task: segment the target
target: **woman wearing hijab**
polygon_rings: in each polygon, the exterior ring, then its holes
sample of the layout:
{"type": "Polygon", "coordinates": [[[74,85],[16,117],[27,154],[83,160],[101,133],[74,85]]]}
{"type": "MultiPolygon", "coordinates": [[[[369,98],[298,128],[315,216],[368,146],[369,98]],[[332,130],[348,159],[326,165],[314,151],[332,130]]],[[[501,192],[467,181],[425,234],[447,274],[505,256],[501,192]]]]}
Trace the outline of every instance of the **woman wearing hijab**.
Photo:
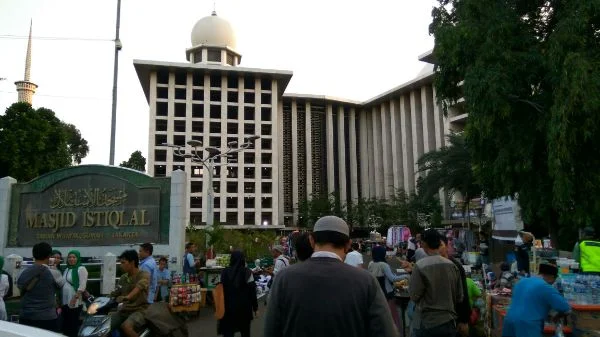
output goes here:
{"type": "MultiPolygon", "coordinates": [[[[8,276],[8,275],[4,274],[1,274],[0,281],[0,320],[2,320],[6,321],[7,319],[7,314],[5,304],[3,297],[5,296],[8,291],[10,287],[8,276]]],[[[4,263],[4,258],[0,256],[0,273],[3,269],[4,263]]]]}
{"type": "Polygon", "coordinates": [[[390,267],[386,260],[386,248],[383,246],[375,246],[372,250],[372,260],[368,266],[368,271],[378,280],[384,294],[388,301],[388,305],[391,311],[396,327],[400,328],[400,319],[393,294],[394,290],[393,282],[410,278],[408,274],[397,275],[392,272],[390,267]]]}
{"type": "Polygon", "coordinates": [[[250,324],[258,309],[258,304],[256,292],[256,285],[251,271],[247,268],[244,254],[238,250],[234,250],[231,254],[229,267],[225,268],[221,275],[221,282],[223,286],[224,293],[225,313],[223,317],[218,324],[218,334],[227,337],[232,337],[235,332],[240,332],[242,337],[250,337],[250,324]]]}
{"type": "Polygon", "coordinates": [[[79,329],[80,323],[79,319],[82,309],[82,295],[86,288],[88,276],[88,272],[86,268],[81,265],[81,261],[80,252],[76,250],[71,250],[67,256],[67,265],[65,270],[63,276],[66,281],[62,290],[62,296],[63,334],[72,337],[76,337],[79,329]]]}

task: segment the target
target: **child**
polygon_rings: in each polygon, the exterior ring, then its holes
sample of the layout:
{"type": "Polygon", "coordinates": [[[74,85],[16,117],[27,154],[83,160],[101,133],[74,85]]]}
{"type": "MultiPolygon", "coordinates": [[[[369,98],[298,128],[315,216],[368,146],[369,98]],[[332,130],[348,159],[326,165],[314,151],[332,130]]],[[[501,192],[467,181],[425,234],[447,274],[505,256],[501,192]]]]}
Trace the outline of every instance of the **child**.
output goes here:
{"type": "Polygon", "coordinates": [[[166,302],[168,298],[169,292],[169,288],[171,281],[171,275],[167,267],[167,259],[164,257],[160,257],[159,261],[158,280],[159,290],[157,293],[157,300],[166,302]]]}
{"type": "Polygon", "coordinates": [[[501,276],[499,281],[496,285],[497,288],[506,288],[510,289],[514,286],[515,279],[514,275],[510,272],[510,266],[508,263],[504,262],[500,265],[501,271],[501,276]]]}

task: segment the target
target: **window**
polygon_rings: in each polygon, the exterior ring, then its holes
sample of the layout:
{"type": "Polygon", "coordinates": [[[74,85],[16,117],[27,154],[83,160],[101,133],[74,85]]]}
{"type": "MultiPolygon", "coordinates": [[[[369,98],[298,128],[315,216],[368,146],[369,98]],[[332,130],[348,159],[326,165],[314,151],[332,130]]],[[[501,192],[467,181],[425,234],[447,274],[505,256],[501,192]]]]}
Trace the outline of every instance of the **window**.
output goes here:
{"type": "Polygon", "coordinates": [[[244,78],[244,88],[247,89],[254,89],[255,87],[255,79],[253,78],[244,78]]]}
{"type": "MultiPolygon", "coordinates": [[[[220,203],[220,197],[214,197],[214,201],[213,204],[214,208],[221,208],[220,203]]],[[[215,219],[219,219],[219,215],[218,217],[215,213],[215,219]]],[[[216,193],[216,190],[215,191],[216,193]]]]}
{"type": "Polygon", "coordinates": [[[272,133],[272,128],[270,124],[264,124],[263,126],[262,124],[261,131],[262,135],[271,135],[272,133]]]}
{"type": "Polygon", "coordinates": [[[255,103],[255,93],[253,92],[245,92],[244,95],[244,102],[247,104],[251,104],[255,103]]]}
{"type": "MultiPolygon", "coordinates": [[[[172,162],[184,162],[184,158],[176,155],[177,154],[173,153],[172,158],[172,162]]],[[[174,165],[173,170],[176,170],[175,166],[174,165]]],[[[184,170],[183,167],[182,170],[184,170]]]]}
{"type": "Polygon", "coordinates": [[[198,63],[202,62],[202,50],[197,50],[199,51],[194,52],[194,63],[198,63]]]}
{"type": "Polygon", "coordinates": [[[271,104],[271,94],[269,93],[262,93],[261,96],[261,103],[264,104],[271,104]]]}
{"type": "Polygon", "coordinates": [[[175,84],[178,85],[186,85],[187,79],[187,73],[185,72],[176,72],[175,75],[175,84]]]}
{"type": "Polygon", "coordinates": [[[266,79],[261,79],[261,89],[264,90],[271,90],[271,87],[272,83],[271,79],[264,78],[266,79]]]}
{"type": "Polygon", "coordinates": [[[211,104],[210,107],[210,118],[215,119],[220,119],[221,117],[221,105],[217,105],[211,104]]]}
{"type": "Polygon", "coordinates": [[[195,73],[193,77],[193,85],[196,86],[204,86],[204,74],[202,73],[195,73]]]}
{"type": "Polygon", "coordinates": [[[202,177],[203,173],[203,167],[201,166],[192,166],[192,169],[191,176],[195,178],[198,177],[202,177]]]}
{"type": "Polygon", "coordinates": [[[233,119],[237,120],[238,118],[238,106],[236,105],[229,105],[227,108],[227,118],[229,119],[233,119]]]}
{"type": "Polygon", "coordinates": [[[163,135],[157,134],[155,136],[155,146],[161,146],[166,143],[168,142],[167,139],[167,135],[163,135]]]}
{"type": "Polygon", "coordinates": [[[168,88],[166,87],[157,87],[157,98],[162,99],[168,99],[168,88]]]}
{"type": "MultiPolygon", "coordinates": [[[[183,165],[173,165],[172,168],[172,172],[179,170],[184,171],[185,171],[185,166],[183,165]]],[[[179,160],[182,161],[183,161],[183,159],[179,160]]]]}
{"type": "Polygon", "coordinates": [[[211,90],[210,93],[210,98],[211,102],[221,102],[221,91],[219,90],[211,90]]]}
{"type": "Polygon", "coordinates": [[[202,206],[202,198],[200,197],[191,197],[190,200],[190,207],[193,208],[201,208],[202,206]]]}
{"type": "Polygon", "coordinates": [[[169,80],[169,73],[166,69],[162,69],[157,71],[157,83],[162,84],[168,84],[169,80]]]}
{"type": "Polygon", "coordinates": [[[232,76],[230,75],[227,79],[227,87],[231,89],[237,89],[238,87],[239,78],[234,76],[232,76]]]}
{"type": "Polygon", "coordinates": [[[175,120],[174,123],[174,132],[186,132],[186,121],[184,120],[175,120]]]}
{"type": "Polygon", "coordinates": [[[193,225],[201,225],[202,221],[202,213],[200,212],[191,212],[190,215],[190,223],[193,225]]]}
{"type": "Polygon", "coordinates": [[[204,132],[203,127],[203,122],[201,121],[192,121],[192,132],[197,133],[202,133],[204,132]]]}
{"type": "MultiPolygon", "coordinates": [[[[217,49],[208,49],[207,52],[207,60],[210,62],[221,62],[221,51],[217,49]]],[[[212,87],[212,82],[211,85],[212,87]]]]}
{"type": "Polygon", "coordinates": [[[168,116],[168,103],[166,102],[156,102],[156,115],[159,116],[168,116]]]}
{"type": "Polygon", "coordinates": [[[264,193],[272,193],[272,183],[270,182],[262,182],[261,185],[261,192],[264,193]]]}
{"type": "Polygon", "coordinates": [[[268,209],[272,208],[272,198],[270,197],[263,197],[261,202],[261,206],[262,208],[266,208],[268,209]]]}
{"type": "Polygon", "coordinates": [[[202,104],[193,104],[192,107],[192,117],[195,118],[203,118],[204,116],[204,105],[202,104]]]}
{"type": "Polygon", "coordinates": [[[254,107],[245,107],[244,110],[244,119],[248,121],[254,121],[255,115],[255,111],[254,107]]]}
{"type": "Polygon", "coordinates": [[[272,213],[268,212],[263,212],[262,216],[262,220],[261,225],[266,226],[272,225],[272,213]]]}
{"type": "Polygon", "coordinates": [[[154,160],[157,162],[166,162],[167,152],[166,150],[155,150],[154,156],[154,160]]]}
{"type": "Polygon", "coordinates": [[[162,165],[155,165],[154,168],[154,176],[157,177],[162,177],[166,176],[166,166],[162,165]]]}
{"type": "Polygon", "coordinates": [[[196,101],[200,101],[204,100],[204,90],[202,89],[194,89],[193,91],[193,95],[192,99],[196,101]]]}
{"type": "Polygon", "coordinates": [[[255,223],[255,217],[253,212],[244,212],[244,224],[250,225],[254,225],[255,223]]]}
{"type": "Polygon", "coordinates": [[[238,185],[237,182],[227,182],[226,189],[227,193],[237,193],[237,189],[238,185]]]}
{"type": "Polygon", "coordinates": [[[226,202],[226,207],[229,208],[237,208],[238,197],[227,197],[226,202]]]}
{"type": "Polygon", "coordinates": [[[236,225],[238,224],[237,217],[237,213],[235,212],[227,212],[226,215],[226,223],[229,225],[236,225]]]}
{"type": "Polygon", "coordinates": [[[174,145],[181,146],[185,146],[186,144],[186,140],[184,135],[174,135],[173,137],[173,141],[174,145]]]}
{"type": "Polygon", "coordinates": [[[245,197],[244,200],[244,208],[255,208],[255,198],[253,197],[245,197]]]}
{"type": "Polygon", "coordinates": [[[212,121],[214,122],[210,122],[210,133],[215,133],[220,134],[221,132],[221,124],[220,122],[216,122],[212,121]]]}
{"type": "Polygon", "coordinates": [[[200,193],[202,192],[202,188],[203,186],[202,181],[192,181],[191,184],[191,193],[200,193]]]}
{"type": "Polygon", "coordinates": [[[270,153],[262,153],[261,156],[261,163],[264,164],[272,164],[272,154],[270,153]]]}
{"type": "Polygon", "coordinates": [[[227,94],[227,101],[230,102],[238,102],[238,92],[236,91],[229,91],[227,94]]]}
{"type": "Polygon", "coordinates": [[[211,147],[220,148],[221,144],[221,138],[219,137],[210,137],[209,140],[209,146],[211,147]]]}
{"type": "Polygon", "coordinates": [[[227,55],[227,59],[226,61],[228,65],[234,65],[234,56],[232,54],[228,53],[227,55]]]}
{"type": "Polygon", "coordinates": [[[175,103],[175,117],[186,117],[186,103],[175,103]]]}
{"type": "Polygon", "coordinates": [[[253,182],[244,182],[244,193],[255,193],[255,183],[253,182]]]}
{"type": "Polygon", "coordinates": [[[268,150],[272,149],[272,140],[270,139],[265,138],[261,138],[261,145],[263,150],[268,150]]]}
{"type": "Polygon", "coordinates": [[[254,135],[255,131],[255,125],[253,124],[245,123],[244,126],[244,134],[249,135],[254,135]]]}
{"type": "Polygon", "coordinates": [[[219,73],[215,73],[210,75],[210,87],[213,88],[221,88],[222,78],[221,80],[221,76],[219,73]]]}
{"type": "Polygon", "coordinates": [[[244,177],[247,178],[254,179],[255,177],[255,168],[251,167],[245,167],[244,170],[244,177]]]}
{"type": "Polygon", "coordinates": [[[227,123],[227,133],[230,134],[237,134],[238,132],[238,124],[236,123],[227,123]]]}
{"type": "Polygon", "coordinates": [[[168,121],[163,119],[156,119],[155,126],[156,131],[167,131],[168,123],[168,121]]]}
{"type": "Polygon", "coordinates": [[[261,120],[264,121],[271,121],[271,108],[269,107],[264,107],[262,108],[261,109],[261,120]]]}
{"type": "Polygon", "coordinates": [[[184,88],[176,88],[175,91],[175,99],[184,100],[186,99],[186,89],[184,88]]]}
{"type": "Polygon", "coordinates": [[[227,166],[227,177],[230,178],[237,178],[238,176],[238,168],[234,166],[227,166]]]}
{"type": "Polygon", "coordinates": [[[261,171],[262,173],[261,175],[262,179],[271,179],[272,177],[272,168],[270,167],[263,167],[261,171]]]}
{"type": "Polygon", "coordinates": [[[251,163],[255,163],[255,157],[254,153],[244,152],[244,163],[251,164],[251,163]]]}

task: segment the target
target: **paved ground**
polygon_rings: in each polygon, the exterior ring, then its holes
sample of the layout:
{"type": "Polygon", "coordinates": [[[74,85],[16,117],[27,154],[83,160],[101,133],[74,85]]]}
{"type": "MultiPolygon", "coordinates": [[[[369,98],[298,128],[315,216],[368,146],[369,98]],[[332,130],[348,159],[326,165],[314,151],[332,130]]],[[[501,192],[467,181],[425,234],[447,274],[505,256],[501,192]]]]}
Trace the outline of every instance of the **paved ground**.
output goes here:
{"type": "MultiPolygon", "coordinates": [[[[214,310],[211,306],[207,308],[202,308],[198,318],[190,320],[188,323],[189,336],[192,337],[200,336],[205,337],[217,337],[217,321],[214,317],[214,310]]],[[[251,335],[255,337],[263,336],[264,313],[266,308],[263,303],[259,303],[259,317],[254,319],[251,325],[251,335]]],[[[239,336],[239,332],[238,334],[235,336],[239,336]]]]}

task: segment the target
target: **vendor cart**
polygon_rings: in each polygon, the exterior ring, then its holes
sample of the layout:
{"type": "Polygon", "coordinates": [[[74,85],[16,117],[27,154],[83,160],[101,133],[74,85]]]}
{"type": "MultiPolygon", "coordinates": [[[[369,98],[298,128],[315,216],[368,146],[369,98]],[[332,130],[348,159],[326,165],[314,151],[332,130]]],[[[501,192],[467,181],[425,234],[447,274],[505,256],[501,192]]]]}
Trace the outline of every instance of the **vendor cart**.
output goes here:
{"type": "Polygon", "coordinates": [[[205,305],[206,301],[206,288],[201,288],[200,284],[194,284],[186,283],[184,284],[179,284],[173,285],[170,291],[169,304],[172,312],[178,313],[183,312],[193,312],[198,313],[199,309],[205,305]]]}

